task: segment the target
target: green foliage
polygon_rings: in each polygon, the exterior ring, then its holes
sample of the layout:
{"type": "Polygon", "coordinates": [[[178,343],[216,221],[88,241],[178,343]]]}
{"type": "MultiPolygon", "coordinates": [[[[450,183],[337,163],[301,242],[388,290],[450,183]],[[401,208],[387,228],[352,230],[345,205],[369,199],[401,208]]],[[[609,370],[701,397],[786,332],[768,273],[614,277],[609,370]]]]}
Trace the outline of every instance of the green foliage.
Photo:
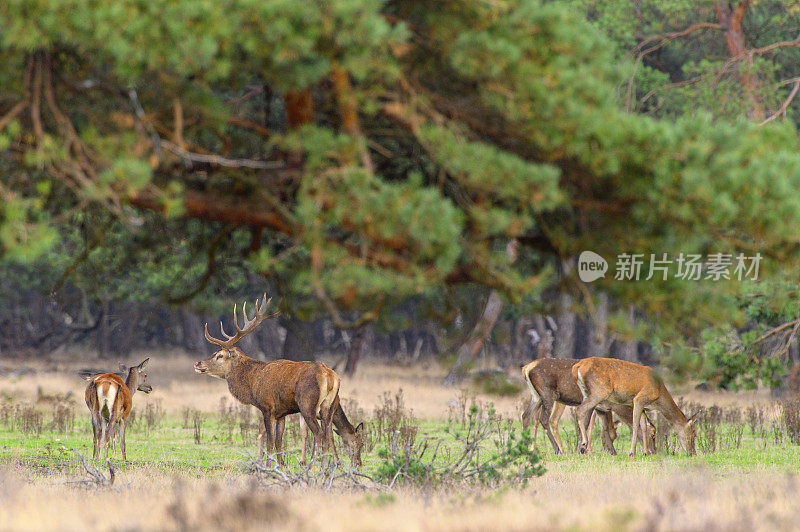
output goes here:
{"type": "Polygon", "coordinates": [[[772,387],[777,387],[786,371],[786,360],[778,357],[764,355],[758,351],[759,346],[754,342],[764,333],[763,328],[749,331],[739,336],[733,330],[704,330],[702,337],[702,348],[705,366],[702,376],[716,383],[719,387],[734,390],[741,388],[754,390],[760,383],[772,387]]]}
{"type": "MultiPolygon", "coordinates": [[[[727,62],[724,44],[699,31],[688,40],[675,39],[638,66],[627,54],[641,38],[715,19],[710,5],[685,0],[624,2],[514,0],[426,2],[351,0],[295,2],[287,0],[172,1],[12,0],[0,4],[0,74],[2,115],[39,95],[0,130],[0,251],[3,260],[38,260],[62,271],[77,260],[74,282],[98,294],[140,301],[196,293],[209,304],[217,287],[236,294],[251,273],[263,274],[304,317],[321,308],[390,314],[402,301],[424,300],[449,321],[466,308],[455,309],[450,284],[499,288],[511,301],[531,301],[551,279],[552,267],[588,248],[610,258],[623,253],[763,253],[763,277],[796,282],[797,229],[800,225],[800,139],[790,119],[762,126],[743,121],[742,73],[758,77],[763,105],[772,110],[792,87],[776,83],[796,69],[797,52],[762,56],[745,72],[738,63],[721,77],[713,75],[727,62]],[[693,75],[703,80],[652,97],[643,109],[628,100],[627,82],[632,79],[631,99],[693,75]],[[298,94],[309,97],[309,123],[300,128],[286,122],[298,94]],[[504,248],[513,237],[521,244],[518,260],[510,262],[504,248]],[[211,243],[226,230],[225,245],[211,243]]],[[[722,324],[743,325],[749,314],[771,313],[768,304],[741,305],[737,282],[620,283],[606,277],[595,284],[618,301],[631,302],[654,320],[649,332],[664,342],[696,337],[701,330],[722,324]]],[[[750,7],[757,40],[795,38],[796,12],[772,1],[750,7]]],[[[737,368],[743,361],[726,361],[716,345],[711,359],[737,368]]],[[[674,349],[672,355],[685,372],[693,363],[674,349]]],[[[762,379],[778,372],[771,362],[757,371],[762,379]]]]}

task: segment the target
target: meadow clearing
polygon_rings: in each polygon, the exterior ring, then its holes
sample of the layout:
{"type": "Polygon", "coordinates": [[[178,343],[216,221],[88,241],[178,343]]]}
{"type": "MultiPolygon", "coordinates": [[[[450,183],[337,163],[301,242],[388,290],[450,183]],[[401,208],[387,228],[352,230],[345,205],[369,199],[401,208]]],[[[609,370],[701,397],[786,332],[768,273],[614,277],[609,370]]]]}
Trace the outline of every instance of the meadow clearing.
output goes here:
{"type": "MultiPolygon", "coordinates": [[[[529,477],[527,484],[478,479],[478,475],[424,480],[413,466],[397,473],[392,456],[403,457],[405,449],[417,450],[441,442],[435,466],[443,469],[456,460],[463,447],[459,439],[468,439],[470,419],[485,432],[476,438],[476,461],[491,454],[494,444],[520,432],[519,415],[529,395],[526,389],[505,397],[483,393],[477,388],[444,388],[439,385],[444,372],[436,363],[411,367],[366,362],[354,378],[343,378],[341,392],[345,409],[353,424],[364,420],[368,430],[360,478],[347,473],[347,457],[335,472],[319,467],[314,475],[304,475],[297,462],[298,424],[293,418],[287,424],[288,480],[254,469],[256,414],[235,403],[222,381],[195,374],[189,356],[173,353],[135,354],[126,363],[152,355],[149,381],[154,392],[134,395],[135,420],[128,432],[128,464],[115,460],[115,481],[111,487],[94,482],[70,447],[91,458],[91,429],[78,370],[85,367],[115,369],[109,362],[76,358],[76,353],[64,353],[32,366],[29,361],[4,359],[0,366],[0,530],[50,529],[228,529],[383,530],[590,529],[594,530],[779,529],[796,528],[800,514],[795,498],[800,451],[798,410],[793,403],[775,403],[765,391],[731,393],[672,390],[687,410],[703,408],[695,458],[677,450],[675,439],[659,422],[658,455],[628,457],[629,431],[620,427],[616,457],[596,449],[586,457],[573,452],[555,456],[540,429],[538,443],[544,475],[529,477]]],[[[560,425],[564,441],[574,449],[576,428],[567,414],[560,425]]],[[[89,467],[109,476],[102,461],[90,461],[89,467]]],[[[430,451],[419,460],[424,466],[430,451]]]]}

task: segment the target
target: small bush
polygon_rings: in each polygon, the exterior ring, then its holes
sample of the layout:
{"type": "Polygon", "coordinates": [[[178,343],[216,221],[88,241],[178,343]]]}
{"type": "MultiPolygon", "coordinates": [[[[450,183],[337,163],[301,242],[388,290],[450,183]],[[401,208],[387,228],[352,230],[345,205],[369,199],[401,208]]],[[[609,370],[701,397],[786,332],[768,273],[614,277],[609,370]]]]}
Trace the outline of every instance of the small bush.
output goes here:
{"type": "Polygon", "coordinates": [[[28,404],[16,405],[14,416],[14,424],[16,429],[26,434],[38,436],[42,431],[44,423],[44,418],[43,413],[38,410],[32,405],[28,404]]]}
{"type": "Polygon", "coordinates": [[[476,375],[473,380],[476,386],[484,393],[489,395],[506,396],[512,396],[516,395],[523,389],[519,383],[511,381],[506,373],[501,371],[492,371],[490,372],[482,372],[476,375]]]}
{"type": "Polygon", "coordinates": [[[781,404],[782,418],[786,431],[787,436],[791,442],[796,445],[800,445],[800,397],[796,397],[785,401],[781,404]]]}

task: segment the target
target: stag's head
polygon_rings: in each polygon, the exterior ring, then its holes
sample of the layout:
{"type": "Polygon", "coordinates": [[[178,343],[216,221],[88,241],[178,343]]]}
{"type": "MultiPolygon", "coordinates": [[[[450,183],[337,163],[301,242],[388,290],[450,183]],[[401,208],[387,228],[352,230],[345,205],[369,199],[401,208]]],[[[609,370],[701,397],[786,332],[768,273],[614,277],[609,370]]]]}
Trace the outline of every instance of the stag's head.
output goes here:
{"type": "Polygon", "coordinates": [[[221,340],[210,336],[206,322],[205,327],[205,337],[207,341],[221,348],[209,357],[196,363],[194,367],[196,372],[223,379],[227,378],[239,359],[244,354],[233,345],[242,338],[257,328],[260,323],[266,319],[278,316],[278,311],[267,315],[267,310],[271,299],[267,299],[265,293],[262,300],[256,299],[255,304],[255,314],[252,318],[248,318],[246,308],[246,301],[243,306],[244,325],[240,328],[237,316],[237,308],[234,304],[233,320],[236,331],[235,335],[228,335],[220,322],[221,334],[227,339],[221,340]]]}
{"type": "Polygon", "coordinates": [[[120,363],[119,367],[123,374],[123,375],[127,374],[127,378],[126,382],[131,390],[132,391],[137,390],[149,394],[152,390],[152,386],[147,383],[147,374],[144,370],[144,368],[150,360],[149,357],[137,365],[129,368],[123,364],[120,363]]]}
{"type": "Polygon", "coordinates": [[[362,466],[361,457],[361,452],[364,445],[364,435],[363,422],[358,424],[352,434],[345,431],[334,430],[342,439],[348,451],[348,452],[352,466],[358,469],[362,466]]]}
{"type": "Polygon", "coordinates": [[[683,449],[688,455],[692,456],[696,454],[695,444],[696,432],[696,417],[691,417],[680,429],[676,431],[677,433],[679,443],[683,449]]]}
{"type": "Polygon", "coordinates": [[[237,348],[234,347],[230,348],[224,348],[217,351],[207,358],[194,364],[194,368],[197,373],[205,374],[222,379],[226,379],[235,365],[238,358],[243,353],[237,348]]]}

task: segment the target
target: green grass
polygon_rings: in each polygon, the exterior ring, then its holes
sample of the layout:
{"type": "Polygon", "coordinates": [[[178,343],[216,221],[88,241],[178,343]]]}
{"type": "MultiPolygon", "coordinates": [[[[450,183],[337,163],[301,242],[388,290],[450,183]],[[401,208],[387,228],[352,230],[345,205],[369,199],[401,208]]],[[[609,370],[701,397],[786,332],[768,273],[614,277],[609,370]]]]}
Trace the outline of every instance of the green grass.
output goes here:
{"type": "MultiPolygon", "coordinates": [[[[193,427],[183,427],[185,421],[177,416],[165,416],[156,427],[146,430],[145,421],[141,418],[127,430],[128,462],[122,462],[118,447],[116,467],[121,472],[142,468],[170,474],[178,472],[191,477],[219,479],[241,472],[248,463],[247,455],[254,455],[256,451],[255,438],[258,430],[250,430],[247,441],[243,441],[238,427],[233,431],[215,413],[205,413],[200,444],[195,443],[193,427]]],[[[776,444],[763,435],[752,434],[746,427],[739,449],[723,438],[714,453],[698,452],[698,456],[688,457],[680,449],[670,454],[661,452],[653,456],[628,457],[630,438],[628,430],[620,427],[615,445],[619,454],[615,457],[601,451],[599,435],[595,434],[594,443],[595,451],[584,457],[571,450],[562,455],[555,455],[540,428],[538,436],[538,447],[545,467],[562,471],[600,471],[624,468],[703,467],[721,471],[771,469],[781,471],[797,471],[800,463],[800,447],[789,443],[776,444]]],[[[0,462],[16,464],[20,467],[44,474],[49,471],[73,470],[78,466],[75,455],[66,449],[73,447],[88,458],[92,451],[91,431],[88,416],[75,418],[74,427],[67,431],[54,431],[49,425],[50,419],[45,411],[43,430],[37,434],[26,433],[11,427],[11,423],[0,422],[0,462]]],[[[460,447],[456,440],[465,430],[461,423],[443,420],[413,422],[417,427],[416,441],[444,439],[437,462],[443,465],[459,453],[460,447]]],[[[364,450],[362,472],[368,475],[375,473],[381,460],[377,454],[390,446],[385,439],[364,450]]],[[[297,422],[287,422],[286,450],[299,449],[297,422]]],[[[575,438],[574,424],[565,420],[561,425],[562,440],[568,448],[574,446],[575,438]]],[[[287,455],[288,467],[297,467],[300,453],[294,452],[287,455]]],[[[342,442],[336,437],[340,456],[346,460],[342,442]]],[[[718,434],[726,434],[726,426],[719,425],[718,434]]],[[[491,442],[486,441],[484,453],[492,449],[491,442]]],[[[500,431],[492,433],[491,439],[497,438],[500,431]]],[[[519,422],[511,424],[519,432],[519,422]]]]}

